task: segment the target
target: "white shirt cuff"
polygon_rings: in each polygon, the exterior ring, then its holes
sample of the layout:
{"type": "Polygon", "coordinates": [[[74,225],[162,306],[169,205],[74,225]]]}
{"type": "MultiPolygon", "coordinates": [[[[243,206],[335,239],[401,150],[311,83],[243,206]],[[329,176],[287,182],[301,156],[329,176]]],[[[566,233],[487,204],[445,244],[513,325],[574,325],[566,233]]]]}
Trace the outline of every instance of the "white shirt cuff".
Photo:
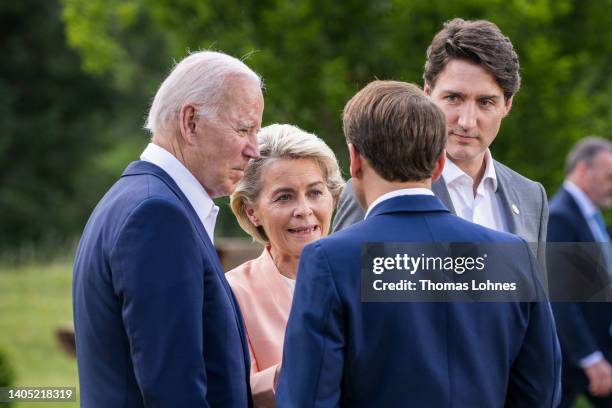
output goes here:
{"type": "Polygon", "coordinates": [[[600,351],[596,351],[579,360],[579,364],[582,369],[587,368],[603,360],[604,356],[603,355],[600,351]]]}

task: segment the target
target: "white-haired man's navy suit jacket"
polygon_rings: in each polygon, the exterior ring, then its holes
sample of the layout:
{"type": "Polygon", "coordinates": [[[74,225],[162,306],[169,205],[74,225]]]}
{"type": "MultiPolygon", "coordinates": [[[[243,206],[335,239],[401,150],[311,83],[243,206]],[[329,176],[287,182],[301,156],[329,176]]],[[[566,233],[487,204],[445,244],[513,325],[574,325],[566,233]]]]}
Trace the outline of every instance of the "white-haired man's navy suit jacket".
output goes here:
{"type": "Polygon", "coordinates": [[[95,209],[87,224],[80,242],[74,266],[73,299],[81,404],[85,407],[246,407],[252,405],[248,383],[249,357],[241,316],[214,248],[201,222],[185,196],[168,174],[154,164],[140,161],[132,163],[95,209]]]}
{"type": "Polygon", "coordinates": [[[547,302],[503,303],[434,302],[426,303],[361,303],[361,247],[366,242],[492,242],[517,243],[523,256],[516,259],[514,265],[526,266],[525,274],[534,274],[535,263],[526,244],[516,236],[491,230],[463,220],[451,214],[436,196],[414,195],[391,198],[376,205],[366,219],[305,247],[301,255],[293,304],[286,331],[281,372],[277,393],[277,407],[454,407],[459,408],[490,407],[555,407],[559,397],[561,358],[550,306],[547,302]]]}

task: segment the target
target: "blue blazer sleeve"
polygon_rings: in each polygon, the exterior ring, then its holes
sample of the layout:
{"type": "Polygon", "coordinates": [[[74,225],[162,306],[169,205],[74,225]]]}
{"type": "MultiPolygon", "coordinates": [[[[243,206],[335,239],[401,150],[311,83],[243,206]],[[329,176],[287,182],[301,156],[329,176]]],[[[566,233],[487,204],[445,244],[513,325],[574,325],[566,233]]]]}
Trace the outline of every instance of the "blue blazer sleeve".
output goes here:
{"type": "MultiPolygon", "coordinates": [[[[554,319],[549,302],[545,301],[539,301],[528,304],[529,310],[528,316],[529,321],[525,335],[519,352],[512,364],[509,379],[506,407],[547,407],[554,408],[558,406],[561,396],[561,353],[556,331],[554,319]]],[[[545,295],[537,271],[538,266],[530,250],[525,248],[526,255],[529,259],[531,274],[537,294],[535,299],[544,299],[545,295]]]]}
{"type": "Polygon", "coordinates": [[[136,378],[146,407],[189,406],[206,406],[206,377],[203,354],[203,324],[202,315],[204,294],[202,269],[203,257],[194,228],[182,206],[178,203],[159,198],[152,198],[141,203],[130,215],[122,227],[110,257],[113,274],[113,287],[122,304],[122,317],[129,345],[136,378]]]}
{"type": "Polygon", "coordinates": [[[305,247],[301,255],[294,297],[285,335],[283,358],[277,392],[277,407],[335,407],[339,405],[341,384],[344,362],[344,319],[340,300],[325,252],[318,242],[305,247]]]}

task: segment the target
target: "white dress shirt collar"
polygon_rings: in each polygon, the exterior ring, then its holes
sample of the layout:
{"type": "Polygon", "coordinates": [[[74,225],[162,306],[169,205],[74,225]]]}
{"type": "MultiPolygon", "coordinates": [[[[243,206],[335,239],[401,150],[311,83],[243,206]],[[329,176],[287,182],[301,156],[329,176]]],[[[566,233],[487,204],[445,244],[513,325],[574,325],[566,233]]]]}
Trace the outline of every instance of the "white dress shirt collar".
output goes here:
{"type": "Polygon", "coordinates": [[[415,195],[434,195],[430,189],[424,188],[410,188],[406,189],[401,189],[392,191],[384,194],[380,196],[375,200],[371,203],[366,212],[364,219],[366,219],[370,213],[373,208],[384,201],[388,200],[392,198],[400,196],[415,195]]]}
{"type": "Polygon", "coordinates": [[[193,175],[178,159],[165,149],[150,142],[139,158],[156,165],[166,172],[173,180],[185,195],[189,202],[196,212],[212,243],[214,236],[214,231],[216,220],[219,210],[203,187],[193,175]]]}
{"type": "Polygon", "coordinates": [[[474,194],[473,179],[450,160],[446,160],[442,175],[457,215],[465,220],[500,231],[509,231],[508,224],[500,197],[496,194],[498,183],[492,156],[488,148],[485,153],[485,169],[483,177],[474,194]]]}
{"type": "Polygon", "coordinates": [[[587,222],[592,234],[596,241],[601,242],[607,242],[610,238],[602,232],[595,219],[595,215],[599,213],[599,209],[583,191],[579,187],[569,180],[564,180],[563,186],[574,199],[576,202],[582,215],[587,222]]]}
{"type": "Polygon", "coordinates": [[[579,187],[569,180],[564,180],[563,186],[574,199],[581,211],[584,217],[588,220],[599,211],[595,205],[590,199],[579,187]]]}
{"type": "MultiPolygon", "coordinates": [[[[493,192],[496,192],[498,187],[498,182],[492,157],[490,150],[488,148],[485,153],[485,171],[482,179],[477,189],[477,190],[483,188],[485,183],[493,183],[491,185],[493,192]]],[[[473,181],[470,177],[453,162],[447,158],[443,169],[442,176],[447,186],[456,182],[460,177],[469,177],[473,181]]]]}

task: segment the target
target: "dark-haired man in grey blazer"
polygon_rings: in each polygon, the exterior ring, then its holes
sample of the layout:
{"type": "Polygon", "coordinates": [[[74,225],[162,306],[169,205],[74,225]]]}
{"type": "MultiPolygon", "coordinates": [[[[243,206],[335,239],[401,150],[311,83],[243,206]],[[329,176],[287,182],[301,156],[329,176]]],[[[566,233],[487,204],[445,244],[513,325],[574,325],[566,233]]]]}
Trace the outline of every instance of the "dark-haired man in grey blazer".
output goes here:
{"type": "MultiPolygon", "coordinates": [[[[489,149],[499,130],[502,119],[509,113],[513,98],[520,86],[520,81],[518,57],[509,39],[502,34],[498,27],[487,21],[465,21],[461,19],[455,19],[446,23],[443,28],[434,38],[428,49],[424,75],[424,91],[445,112],[448,137],[446,152],[448,158],[441,178],[431,186],[433,191],[449,209],[462,218],[493,229],[517,234],[530,243],[544,242],[546,238],[548,211],[546,195],[542,185],[528,179],[493,159],[489,149]]],[[[338,231],[363,219],[364,213],[353,196],[352,184],[349,180],[339,202],[338,209],[333,225],[333,230],[338,231]]],[[[543,250],[538,247],[538,255],[543,255],[543,250]]]]}

